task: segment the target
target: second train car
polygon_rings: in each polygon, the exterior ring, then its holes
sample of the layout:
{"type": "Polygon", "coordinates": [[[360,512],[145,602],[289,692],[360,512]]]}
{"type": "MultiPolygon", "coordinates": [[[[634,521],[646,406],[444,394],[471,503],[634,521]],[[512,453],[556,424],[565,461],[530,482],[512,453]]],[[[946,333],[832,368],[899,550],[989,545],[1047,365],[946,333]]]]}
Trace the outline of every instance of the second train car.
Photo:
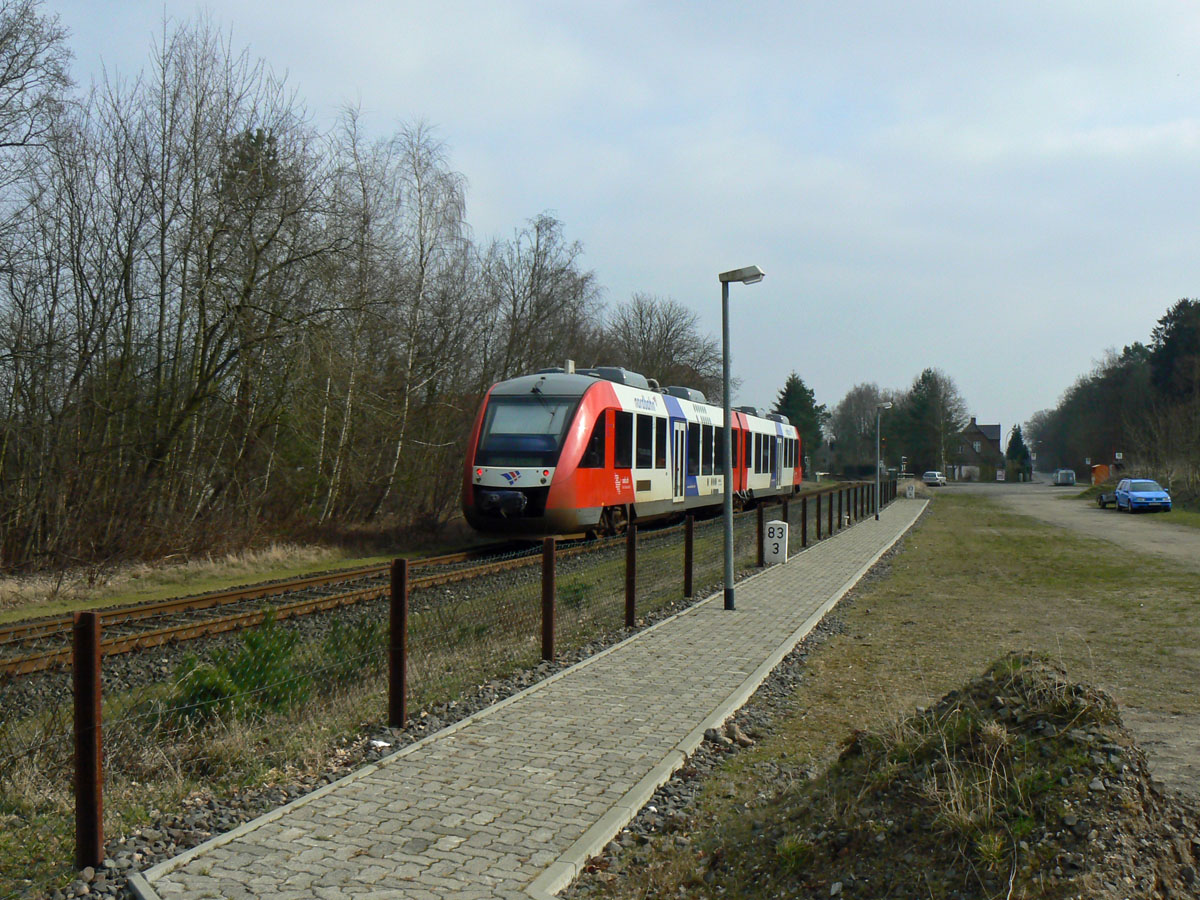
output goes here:
{"type": "MultiPolygon", "coordinates": [[[[681,387],[658,388],[641,375],[613,366],[572,372],[554,369],[501,382],[491,387],[476,418],[465,461],[462,508],[469,524],[479,531],[517,535],[619,534],[627,523],[720,507],[723,498],[722,407],[709,405],[698,391],[681,387]]],[[[740,506],[765,497],[795,494],[801,482],[801,448],[797,429],[781,414],[760,415],[748,406],[732,411],[733,445],[732,462],[735,503],[740,506]]]]}

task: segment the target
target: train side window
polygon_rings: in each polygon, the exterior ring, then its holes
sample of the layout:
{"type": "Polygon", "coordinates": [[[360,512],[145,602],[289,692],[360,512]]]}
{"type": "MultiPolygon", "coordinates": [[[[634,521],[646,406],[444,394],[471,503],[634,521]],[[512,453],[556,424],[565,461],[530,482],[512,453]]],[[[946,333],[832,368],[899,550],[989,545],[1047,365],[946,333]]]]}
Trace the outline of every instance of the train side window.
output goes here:
{"type": "Polygon", "coordinates": [[[700,425],[695,423],[688,423],[687,475],[692,476],[700,475],[700,446],[701,442],[700,425]]]}
{"type": "Polygon", "coordinates": [[[772,443],[766,435],[760,436],[762,441],[761,452],[760,472],[765,473],[770,473],[770,466],[769,462],[770,456],[770,448],[769,444],[772,443]]]}
{"type": "Polygon", "coordinates": [[[768,471],[775,472],[777,468],[778,460],[778,447],[779,441],[773,438],[768,438],[769,450],[769,460],[768,471]]]}
{"type": "Polygon", "coordinates": [[[667,419],[659,417],[655,417],[655,447],[654,468],[659,469],[667,469],[667,419]]]}
{"type": "Polygon", "coordinates": [[[633,458],[633,413],[618,411],[615,417],[615,445],[614,464],[616,468],[632,468],[633,458]]]}
{"type": "Polygon", "coordinates": [[[701,470],[701,475],[711,475],[713,471],[713,428],[709,425],[701,425],[701,445],[702,449],[701,470]]]}
{"type": "Polygon", "coordinates": [[[741,439],[739,432],[733,429],[731,436],[731,468],[736,469],[738,465],[739,453],[739,447],[741,439]]]}
{"type": "Polygon", "coordinates": [[[653,467],[653,457],[654,421],[653,416],[638,414],[636,418],[636,467],[642,469],[649,469],[653,467]]]}
{"type": "Polygon", "coordinates": [[[754,433],[753,471],[758,474],[762,471],[761,466],[761,451],[762,445],[761,434],[754,433]]]}
{"type": "Polygon", "coordinates": [[[601,412],[595,423],[579,465],[582,468],[604,468],[605,462],[605,414],[601,412]]]}
{"type": "Polygon", "coordinates": [[[744,464],[748,469],[753,467],[752,442],[752,434],[747,430],[744,434],[744,464]]]}

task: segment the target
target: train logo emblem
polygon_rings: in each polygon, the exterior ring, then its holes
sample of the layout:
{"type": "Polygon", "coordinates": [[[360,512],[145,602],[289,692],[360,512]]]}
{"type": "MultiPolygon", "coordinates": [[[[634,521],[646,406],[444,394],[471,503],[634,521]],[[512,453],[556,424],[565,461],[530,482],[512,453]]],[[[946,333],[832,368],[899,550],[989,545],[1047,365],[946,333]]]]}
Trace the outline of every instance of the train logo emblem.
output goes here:
{"type": "Polygon", "coordinates": [[[512,470],[512,471],[501,473],[502,476],[510,486],[515,484],[521,478],[521,473],[517,470],[512,470]]]}

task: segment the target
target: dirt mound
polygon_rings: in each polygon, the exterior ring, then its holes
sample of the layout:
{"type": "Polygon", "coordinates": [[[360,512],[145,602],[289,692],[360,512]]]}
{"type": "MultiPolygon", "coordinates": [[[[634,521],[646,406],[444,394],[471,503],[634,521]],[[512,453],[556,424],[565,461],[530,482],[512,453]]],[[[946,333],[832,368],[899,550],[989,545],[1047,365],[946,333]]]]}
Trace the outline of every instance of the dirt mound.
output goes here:
{"type": "Polygon", "coordinates": [[[1120,721],[1115,702],[1103,692],[1070,681],[1062,670],[1039,657],[1011,655],[936,705],[881,731],[855,733],[825,775],[788,789],[756,817],[751,840],[709,858],[708,886],[759,883],[753,896],[825,897],[1064,898],[1200,897],[1197,872],[1200,844],[1197,809],[1184,799],[1164,794],[1150,777],[1144,757],[1120,721]]]}

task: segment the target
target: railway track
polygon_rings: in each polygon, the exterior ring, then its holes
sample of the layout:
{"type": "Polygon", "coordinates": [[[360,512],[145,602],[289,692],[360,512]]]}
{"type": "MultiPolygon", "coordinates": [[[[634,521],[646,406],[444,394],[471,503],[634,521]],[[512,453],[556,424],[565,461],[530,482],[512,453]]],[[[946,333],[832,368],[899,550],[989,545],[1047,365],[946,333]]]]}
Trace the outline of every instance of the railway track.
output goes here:
{"type": "MultiPolygon", "coordinates": [[[[378,599],[389,591],[390,563],[372,566],[130,606],[102,611],[105,655],[112,655],[229,632],[261,623],[269,611],[277,621],[378,599]]],[[[0,677],[14,677],[54,668],[69,663],[73,616],[64,616],[0,625],[0,677]]],[[[481,551],[468,551],[414,560],[412,587],[427,587],[460,581],[537,562],[534,556],[471,565],[485,554],[496,555],[496,547],[481,551]]]]}
{"type": "MultiPolygon", "coordinates": [[[[279,621],[381,599],[389,592],[390,563],[371,566],[102,611],[103,655],[111,656],[230,632],[260,624],[269,614],[279,621]]],[[[0,625],[0,680],[60,668],[70,663],[73,616],[64,616],[0,625]]],[[[499,560],[486,560],[486,556],[513,550],[511,545],[502,549],[493,547],[413,560],[410,587],[415,589],[459,582],[541,563],[540,552],[499,560]]],[[[560,558],[592,552],[625,541],[622,536],[595,541],[584,541],[561,545],[560,558]]]]}

